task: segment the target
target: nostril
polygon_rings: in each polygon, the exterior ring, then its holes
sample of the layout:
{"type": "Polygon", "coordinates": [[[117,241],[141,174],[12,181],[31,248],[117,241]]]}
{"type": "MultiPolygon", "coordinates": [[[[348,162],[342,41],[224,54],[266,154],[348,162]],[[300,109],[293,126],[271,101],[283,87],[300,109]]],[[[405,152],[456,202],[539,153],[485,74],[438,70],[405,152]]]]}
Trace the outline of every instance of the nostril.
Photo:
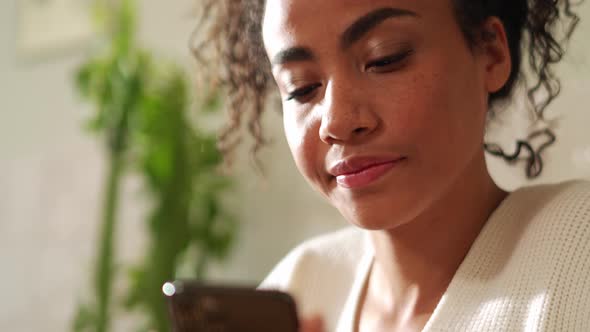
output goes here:
{"type": "Polygon", "coordinates": [[[355,131],[352,131],[356,134],[360,134],[366,131],[367,131],[368,128],[364,127],[360,127],[353,130],[355,131]]]}

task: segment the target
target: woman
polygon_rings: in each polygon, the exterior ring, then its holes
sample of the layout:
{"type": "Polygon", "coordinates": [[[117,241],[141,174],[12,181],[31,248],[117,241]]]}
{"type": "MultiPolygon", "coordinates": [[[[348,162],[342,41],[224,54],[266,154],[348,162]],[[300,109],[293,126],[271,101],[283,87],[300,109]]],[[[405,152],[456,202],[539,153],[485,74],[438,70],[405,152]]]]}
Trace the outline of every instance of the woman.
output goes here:
{"type": "MultiPolygon", "coordinates": [[[[550,67],[564,54],[553,33],[557,25],[569,21],[568,38],[577,21],[566,2],[553,1],[402,0],[274,0],[233,2],[218,7],[220,35],[227,43],[219,49],[226,69],[223,81],[229,91],[232,129],[238,126],[245,110],[250,109],[250,130],[262,144],[258,121],[272,74],[281,95],[285,134],[297,167],[303,176],[356,227],[306,242],[285,257],[261,286],[282,289],[294,295],[302,317],[320,317],[304,322],[303,331],[590,331],[590,283],[585,280],[590,271],[590,184],[580,182],[531,187],[507,194],[492,181],[484,160],[485,150],[514,160],[495,145],[484,145],[484,131],[492,107],[509,98],[521,71],[521,47],[525,33],[530,44],[523,48],[540,83],[529,94],[540,119],[546,107],[559,91],[550,67]]],[[[527,171],[531,178],[541,172],[540,154],[543,147],[535,151],[529,143],[519,142],[530,153],[527,171]]],[[[233,129],[221,141],[230,143],[233,129]]]]}

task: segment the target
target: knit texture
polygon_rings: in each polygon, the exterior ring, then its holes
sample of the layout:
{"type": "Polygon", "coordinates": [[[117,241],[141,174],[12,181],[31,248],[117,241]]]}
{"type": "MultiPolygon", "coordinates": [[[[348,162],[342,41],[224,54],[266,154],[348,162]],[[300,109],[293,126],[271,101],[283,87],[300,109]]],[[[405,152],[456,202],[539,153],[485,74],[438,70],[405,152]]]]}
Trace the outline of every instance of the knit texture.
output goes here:
{"type": "MultiPolygon", "coordinates": [[[[424,330],[428,332],[441,331],[590,331],[590,182],[573,181],[564,183],[523,188],[511,193],[490,217],[457,271],[424,330]]],[[[312,239],[297,247],[279,264],[262,284],[261,288],[273,288],[289,292],[295,299],[301,316],[321,313],[327,325],[327,331],[352,332],[360,295],[369,272],[373,255],[365,231],[349,228],[342,231],[312,239]]]]}

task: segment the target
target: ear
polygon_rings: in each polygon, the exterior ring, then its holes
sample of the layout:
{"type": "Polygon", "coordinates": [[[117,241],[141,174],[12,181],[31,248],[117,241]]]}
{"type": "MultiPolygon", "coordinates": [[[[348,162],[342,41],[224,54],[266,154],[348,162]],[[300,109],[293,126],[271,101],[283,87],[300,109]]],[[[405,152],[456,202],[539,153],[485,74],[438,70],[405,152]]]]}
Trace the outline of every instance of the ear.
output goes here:
{"type": "Polygon", "coordinates": [[[480,49],[483,53],[483,59],[485,67],[485,79],[486,87],[489,93],[494,93],[501,89],[509,79],[512,67],[511,60],[510,50],[505,29],[501,20],[496,17],[489,17],[482,27],[482,37],[480,43],[480,49]]]}

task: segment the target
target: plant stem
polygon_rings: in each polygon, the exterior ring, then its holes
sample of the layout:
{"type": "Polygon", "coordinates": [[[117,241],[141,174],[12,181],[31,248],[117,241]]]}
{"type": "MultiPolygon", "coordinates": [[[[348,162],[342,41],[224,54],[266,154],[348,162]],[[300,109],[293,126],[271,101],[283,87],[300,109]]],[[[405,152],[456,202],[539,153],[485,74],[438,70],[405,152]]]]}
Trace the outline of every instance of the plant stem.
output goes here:
{"type": "Polygon", "coordinates": [[[112,281],[114,273],[113,269],[114,261],[113,257],[114,247],[115,222],[118,205],[119,187],[124,161],[122,151],[116,151],[111,154],[111,160],[106,190],[104,200],[104,213],[100,239],[99,242],[100,248],[99,253],[95,287],[98,298],[98,306],[96,332],[106,332],[110,324],[109,309],[108,311],[111,295],[112,281]]]}

